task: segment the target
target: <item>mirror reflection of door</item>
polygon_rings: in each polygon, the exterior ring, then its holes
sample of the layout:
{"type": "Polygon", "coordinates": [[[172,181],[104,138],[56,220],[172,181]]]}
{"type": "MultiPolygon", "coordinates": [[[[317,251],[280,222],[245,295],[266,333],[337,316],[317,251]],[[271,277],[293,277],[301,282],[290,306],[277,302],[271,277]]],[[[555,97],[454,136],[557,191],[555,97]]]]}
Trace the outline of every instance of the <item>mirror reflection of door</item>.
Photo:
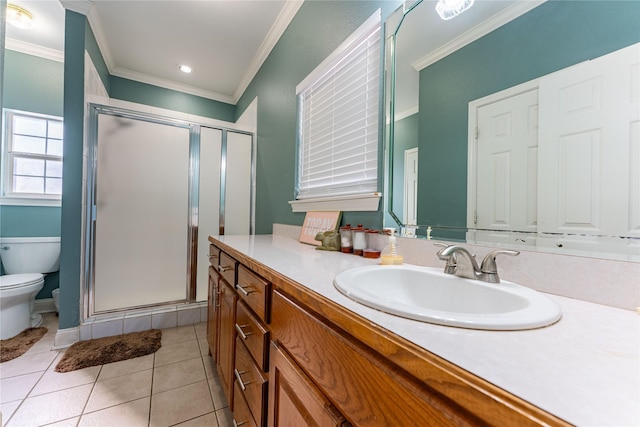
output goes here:
{"type": "Polygon", "coordinates": [[[477,200],[475,220],[477,229],[492,230],[508,230],[526,232],[535,232],[537,223],[537,192],[536,187],[538,170],[537,165],[538,133],[538,90],[533,90],[503,99],[481,107],[477,111],[477,200]]]}
{"type": "Polygon", "coordinates": [[[405,150],[404,155],[404,194],[403,219],[403,223],[407,225],[417,225],[417,194],[418,182],[418,147],[405,150]]]}

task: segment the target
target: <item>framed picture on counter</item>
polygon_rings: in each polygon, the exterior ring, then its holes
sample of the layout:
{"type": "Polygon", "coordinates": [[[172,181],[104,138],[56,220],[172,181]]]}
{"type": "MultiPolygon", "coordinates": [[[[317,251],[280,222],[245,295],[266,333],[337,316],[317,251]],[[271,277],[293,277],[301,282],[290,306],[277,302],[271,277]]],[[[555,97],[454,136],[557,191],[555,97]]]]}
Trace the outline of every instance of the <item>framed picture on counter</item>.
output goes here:
{"type": "Polygon", "coordinates": [[[333,230],[337,230],[340,222],[342,211],[310,211],[306,213],[299,240],[299,242],[320,246],[322,242],[314,239],[318,232],[333,230]]]}

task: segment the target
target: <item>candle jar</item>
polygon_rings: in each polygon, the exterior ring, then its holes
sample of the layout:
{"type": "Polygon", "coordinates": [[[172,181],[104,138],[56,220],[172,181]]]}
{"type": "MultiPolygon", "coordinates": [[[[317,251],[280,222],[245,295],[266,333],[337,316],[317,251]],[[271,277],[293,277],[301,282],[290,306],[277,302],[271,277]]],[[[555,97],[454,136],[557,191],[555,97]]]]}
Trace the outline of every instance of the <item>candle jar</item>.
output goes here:
{"type": "Polygon", "coordinates": [[[363,256],[367,258],[380,258],[380,250],[377,248],[379,231],[377,230],[367,229],[369,230],[365,230],[365,248],[363,251],[363,256]]]}
{"type": "Polygon", "coordinates": [[[340,228],[341,248],[341,252],[348,253],[353,253],[352,232],[350,224],[346,225],[341,227],[340,228]]]}
{"type": "Polygon", "coordinates": [[[361,224],[357,227],[352,229],[352,234],[353,250],[353,254],[362,256],[366,245],[365,231],[361,224]]]}

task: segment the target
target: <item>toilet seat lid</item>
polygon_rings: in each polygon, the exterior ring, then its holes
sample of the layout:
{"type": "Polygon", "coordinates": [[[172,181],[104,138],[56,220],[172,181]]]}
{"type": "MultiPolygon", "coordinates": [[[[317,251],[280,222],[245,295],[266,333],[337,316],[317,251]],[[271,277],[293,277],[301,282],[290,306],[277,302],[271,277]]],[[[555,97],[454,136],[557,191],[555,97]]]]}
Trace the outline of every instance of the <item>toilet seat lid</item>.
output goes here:
{"type": "Polygon", "coordinates": [[[26,274],[13,274],[0,276],[0,289],[9,289],[32,285],[39,282],[44,280],[43,274],[38,273],[30,273],[26,274]]]}

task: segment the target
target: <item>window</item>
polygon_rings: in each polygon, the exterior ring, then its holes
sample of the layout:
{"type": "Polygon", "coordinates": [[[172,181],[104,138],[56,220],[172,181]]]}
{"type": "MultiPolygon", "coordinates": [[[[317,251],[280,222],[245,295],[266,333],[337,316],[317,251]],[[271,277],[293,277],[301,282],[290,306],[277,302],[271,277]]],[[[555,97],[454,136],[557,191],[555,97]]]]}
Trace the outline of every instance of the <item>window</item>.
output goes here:
{"type": "Polygon", "coordinates": [[[297,200],[343,197],[365,194],[375,195],[378,200],[377,186],[379,137],[379,115],[381,43],[380,13],[378,12],[366,22],[335,52],[297,86],[298,105],[298,156],[296,194],[297,200]]]}
{"type": "Polygon", "coordinates": [[[63,122],[61,118],[11,110],[5,110],[5,137],[3,147],[3,199],[31,199],[60,200],[62,191],[63,122]]]}

